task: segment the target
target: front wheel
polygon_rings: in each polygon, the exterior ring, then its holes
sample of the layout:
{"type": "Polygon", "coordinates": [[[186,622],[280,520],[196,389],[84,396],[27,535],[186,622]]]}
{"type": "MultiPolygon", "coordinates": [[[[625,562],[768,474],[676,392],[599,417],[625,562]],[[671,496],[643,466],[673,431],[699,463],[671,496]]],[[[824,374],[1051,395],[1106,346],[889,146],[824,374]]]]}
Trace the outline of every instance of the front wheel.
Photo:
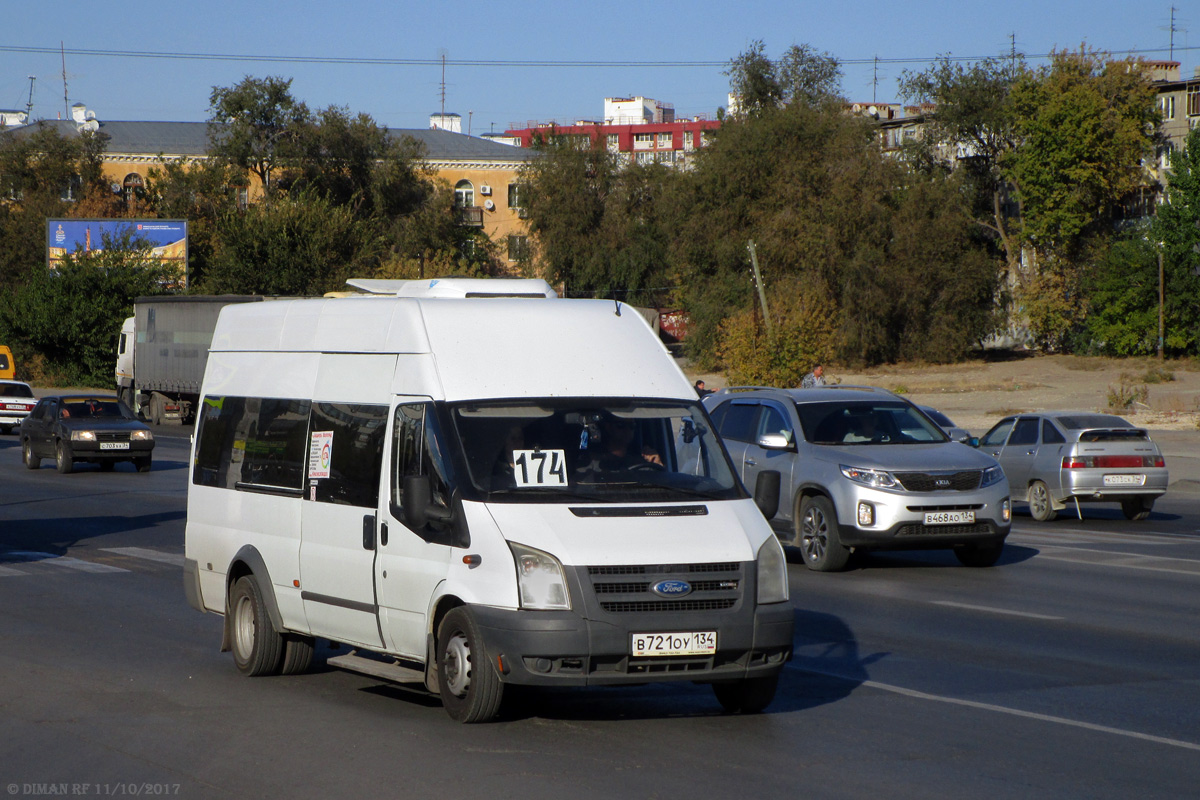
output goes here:
{"type": "Polygon", "coordinates": [[[275,631],[267,612],[258,583],[252,575],[246,575],[236,581],[230,595],[229,605],[230,623],[232,627],[232,649],[236,667],[244,674],[251,677],[278,673],[281,664],[283,643],[282,636],[275,631]]]}
{"type": "Polygon", "coordinates": [[[1138,496],[1122,499],[1121,503],[1122,511],[1126,519],[1133,521],[1142,521],[1148,518],[1153,507],[1154,502],[1154,498],[1148,497],[1138,496]]]}
{"type": "Polygon", "coordinates": [[[40,468],[41,458],[33,454],[31,442],[27,437],[23,442],[22,453],[23,461],[28,469],[32,470],[36,470],[40,468]]]}
{"type": "Polygon", "coordinates": [[[842,570],[849,560],[850,550],[841,544],[836,513],[831,501],[823,496],[805,497],[800,504],[800,512],[795,523],[796,531],[794,542],[801,549],[806,566],[811,570],[829,572],[842,570]]]}
{"type": "Polygon", "coordinates": [[[1030,485],[1028,492],[1028,501],[1030,513],[1035,520],[1043,522],[1054,520],[1058,513],[1053,507],[1050,493],[1046,484],[1039,480],[1035,480],[1030,485]]]}
{"type": "Polygon", "coordinates": [[[726,712],[748,714],[761,712],[771,703],[777,690],[778,674],[770,676],[749,678],[736,681],[716,683],[712,684],[716,698],[726,712]]]}
{"type": "Polygon", "coordinates": [[[64,444],[62,440],[56,441],[55,455],[55,459],[57,471],[62,474],[68,474],[73,471],[74,461],[68,446],[64,444]]]}
{"type": "Polygon", "coordinates": [[[133,460],[138,472],[145,473],[151,471],[152,465],[152,456],[148,455],[143,457],[138,457],[133,460]]]}
{"type": "Polygon", "coordinates": [[[482,637],[470,612],[465,607],[457,607],[448,612],[439,626],[437,640],[437,676],[440,696],[447,712],[452,719],[466,723],[485,722],[494,718],[499,712],[504,687],[490,661],[482,637]]]}

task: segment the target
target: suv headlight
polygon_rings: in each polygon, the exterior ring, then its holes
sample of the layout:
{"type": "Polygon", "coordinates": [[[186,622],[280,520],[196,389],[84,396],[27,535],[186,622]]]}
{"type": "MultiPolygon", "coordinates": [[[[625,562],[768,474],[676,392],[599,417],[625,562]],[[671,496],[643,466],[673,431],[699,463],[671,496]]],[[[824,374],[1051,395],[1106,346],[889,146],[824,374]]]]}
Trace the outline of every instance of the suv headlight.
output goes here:
{"type": "Polygon", "coordinates": [[[94,431],[90,430],[72,430],[69,438],[74,441],[96,442],[96,435],[94,431]]]}
{"type": "Polygon", "coordinates": [[[518,544],[508,542],[514,558],[517,573],[520,603],[521,608],[540,610],[570,610],[570,602],[561,564],[557,559],[548,553],[518,544]]]}
{"type": "Polygon", "coordinates": [[[988,468],[984,470],[981,478],[980,488],[991,486],[1003,480],[1005,476],[1001,467],[997,465],[988,468]]]}
{"type": "Polygon", "coordinates": [[[789,591],[786,561],[783,549],[776,536],[772,533],[761,546],[756,556],[757,564],[757,603],[761,605],[788,601],[789,591]]]}
{"type": "Polygon", "coordinates": [[[862,468],[841,465],[840,469],[843,475],[854,482],[875,488],[894,488],[898,486],[898,482],[891,473],[885,470],[862,468]]]}

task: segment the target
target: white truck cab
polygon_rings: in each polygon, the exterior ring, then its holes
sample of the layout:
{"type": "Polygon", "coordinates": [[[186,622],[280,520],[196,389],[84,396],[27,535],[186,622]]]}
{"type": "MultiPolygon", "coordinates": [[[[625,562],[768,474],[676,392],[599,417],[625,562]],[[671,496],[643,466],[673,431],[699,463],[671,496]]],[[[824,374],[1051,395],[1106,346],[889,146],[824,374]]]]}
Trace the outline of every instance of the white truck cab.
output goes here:
{"type": "Polygon", "coordinates": [[[496,716],[506,685],[577,686],[684,680],[712,683],[719,703],[731,711],[758,711],[771,702],[781,668],[792,655],[793,618],[783,549],[733,469],[694,391],[642,317],[631,307],[608,301],[560,300],[543,280],[445,280],[354,284],[376,295],[294,300],[224,307],[211,344],[192,452],[186,532],[185,587],[194,608],[225,615],[224,648],[244,674],[296,673],[308,668],[317,636],[353,648],[328,663],[396,681],[425,683],[457,721],[476,722],[496,716]]]}

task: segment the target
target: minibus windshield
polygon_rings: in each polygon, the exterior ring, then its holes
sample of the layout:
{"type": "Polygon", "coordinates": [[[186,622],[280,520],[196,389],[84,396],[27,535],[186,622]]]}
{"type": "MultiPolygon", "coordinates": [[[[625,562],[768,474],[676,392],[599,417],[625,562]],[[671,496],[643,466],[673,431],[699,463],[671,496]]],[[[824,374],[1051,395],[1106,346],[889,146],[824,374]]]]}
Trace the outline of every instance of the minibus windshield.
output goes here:
{"type": "Polygon", "coordinates": [[[552,398],[459,403],[451,406],[451,416],[462,450],[469,484],[490,502],[640,502],[735,499],[745,496],[722,447],[699,404],[680,400],[552,398]]]}

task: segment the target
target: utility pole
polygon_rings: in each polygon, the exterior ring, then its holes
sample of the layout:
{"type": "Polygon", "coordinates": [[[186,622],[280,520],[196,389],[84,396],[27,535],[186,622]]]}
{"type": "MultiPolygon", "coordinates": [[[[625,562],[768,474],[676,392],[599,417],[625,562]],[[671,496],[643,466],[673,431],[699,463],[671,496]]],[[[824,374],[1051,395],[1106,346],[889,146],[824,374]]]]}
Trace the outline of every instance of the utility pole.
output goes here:
{"type": "Polygon", "coordinates": [[[32,121],[33,95],[36,76],[32,75],[28,76],[30,83],[29,95],[26,107],[27,121],[32,121]]]}
{"type": "Polygon", "coordinates": [[[756,253],[756,247],[754,241],[750,240],[747,246],[750,256],[752,264],[753,275],[759,298],[762,310],[764,324],[769,339],[773,338],[772,324],[768,312],[766,297],[758,263],[756,253]]]}
{"type": "Polygon", "coordinates": [[[71,118],[69,106],[67,86],[67,73],[65,65],[65,45],[60,39],[60,51],[62,59],[62,74],[64,90],[64,119],[70,120],[71,118]]]}

